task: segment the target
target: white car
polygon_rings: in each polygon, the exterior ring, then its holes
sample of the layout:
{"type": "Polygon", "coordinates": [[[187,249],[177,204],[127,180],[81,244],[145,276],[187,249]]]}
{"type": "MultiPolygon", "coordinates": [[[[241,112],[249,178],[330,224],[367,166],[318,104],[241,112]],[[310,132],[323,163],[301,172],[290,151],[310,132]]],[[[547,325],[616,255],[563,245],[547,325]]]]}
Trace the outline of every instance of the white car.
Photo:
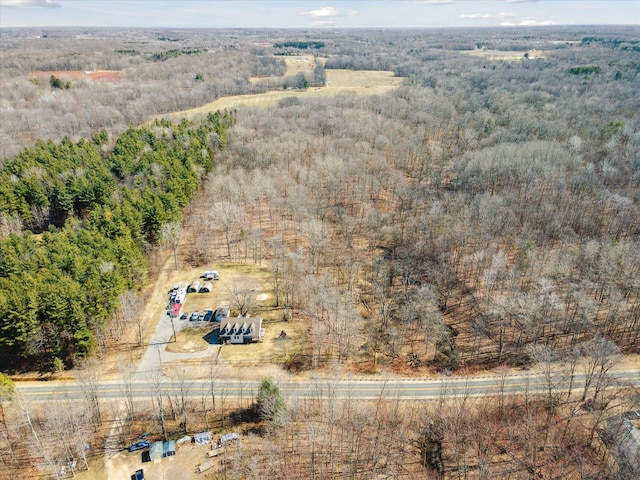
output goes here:
{"type": "Polygon", "coordinates": [[[219,275],[218,271],[212,270],[210,271],[205,271],[203,277],[204,278],[208,280],[219,280],[219,275]]]}

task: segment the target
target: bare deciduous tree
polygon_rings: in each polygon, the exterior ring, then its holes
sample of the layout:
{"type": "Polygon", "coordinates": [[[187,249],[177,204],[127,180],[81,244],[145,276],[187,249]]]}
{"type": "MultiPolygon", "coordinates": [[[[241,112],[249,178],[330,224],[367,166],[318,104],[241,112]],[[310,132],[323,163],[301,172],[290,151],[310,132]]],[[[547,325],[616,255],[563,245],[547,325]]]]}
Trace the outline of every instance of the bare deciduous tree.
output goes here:
{"type": "Polygon", "coordinates": [[[233,282],[228,288],[227,290],[230,300],[231,307],[237,311],[239,316],[245,316],[249,314],[249,312],[255,308],[257,304],[256,295],[256,288],[250,285],[233,282]]]}
{"type": "Polygon", "coordinates": [[[228,201],[218,201],[213,204],[209,213],[211,222],[212,222],[214,231],[217,230],[222,231],[225,240],[227,251],[227,256],[231,258],[231,253],[232,235],[238,231],[239,231],[242,225],[243,213],[242,208],[228,201]]]}
{"type": "Polygon", "coordinates": [[[80,382],[84,387],[83,391],[85,395],[91,416],[92,420],[99,425],[102,424],[102,417],[98,393],[100,385],[100,368],[98,362],[92,359],[88,359],[81,363],[78,378],[80,382]]]}
{"type": "Polygon", "coordinates": [[[594,389],[593,400],[597,401],[602,389],[605,388],[611,370],[620,360],[620,350],[615,343],[605,338],[596,335],[593,339],[587,342],[582,345],[582,350],[584,357],[584,364],[583,369],[585,377],[585,383],[581,399],[581,401],[585,401],[589,390],[593,385],[594,389]]]}
{"type": "Polygon", "coordinates": [[[175,270],[178,270],[178,263],[177,252],[181,236],[182,228],[181,224],[178,222],[172,222],[161,225],[160,233],[160,244],[166,248],[171,248],[173,253],[175,270]]]}

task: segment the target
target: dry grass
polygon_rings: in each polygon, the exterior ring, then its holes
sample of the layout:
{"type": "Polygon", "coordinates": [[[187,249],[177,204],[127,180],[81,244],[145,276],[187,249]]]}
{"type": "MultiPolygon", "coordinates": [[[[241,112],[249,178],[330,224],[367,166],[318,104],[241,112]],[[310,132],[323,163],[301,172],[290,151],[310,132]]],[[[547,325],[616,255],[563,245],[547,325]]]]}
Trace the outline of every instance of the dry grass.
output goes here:
{"type": "MultiPolygon", "coordinates": [[[[292,76],[298,73],[309,73],[313,71],[317,65],[316,61],[324,66],[327,58],[315,58],[310,55],[305,56],[289,56],[283,57],[287,68],[284,76],[292,76]]],[[[249,80],[254,84],[256,84],[267,80],[274,81],[282,80],[282,77],[276,76],[270,76],[266,77],[253,77],[249,80]]]]}
{"type": "Polygon", "coordinates": [[[330,95],[336,95],[344,93],[353,93],[357,95],[381,95],[398,86],[403,79],[395,76],[391,71],[361,71],[339,70],[326,70],[327,80],[327,86],[309,89],[305,91],[273,91],[262,94],[233,96],[221,98],[215,101],[196,108],[172,113],[164,116],[171,118],[192,117],[205,114],[219,110],[230,109],[246,106],[267,106],[275,104],[281,99],[293,96],[303,98],[320,97],[330,95]]]}
{"type": "Polygon", "coordinates": [[[302,73],[313,71],[316,65],[316,60],[323,65],[327,59],[319,57],[315,59],[313,55],[301,55],[299,56],[287,56],[283,57],[285,61],[287,67],[286,76],[297,74],[295,73],[304,72],[302,73]]]}
{"type": "Polygon", "coordinates": [[[177,342],[167,344],[166,351],[174,353],[191,353],[203,351],[207,349],[209,345],[204,338],[216,325],[211,324],[204,326],[195,326],[192,328],[184,329],[177,333],[177,342]]]}
{"type": "Polygon", "coordinates": [[[527,52],[528,52],[531,59],[542,59],[546,58],[546,53],[542,51],[506,51],[486,49],[476,49],[478,50],[462,51],[460,52],[471,56],[478,57],[493,61],[520,61],[527,52]]]}

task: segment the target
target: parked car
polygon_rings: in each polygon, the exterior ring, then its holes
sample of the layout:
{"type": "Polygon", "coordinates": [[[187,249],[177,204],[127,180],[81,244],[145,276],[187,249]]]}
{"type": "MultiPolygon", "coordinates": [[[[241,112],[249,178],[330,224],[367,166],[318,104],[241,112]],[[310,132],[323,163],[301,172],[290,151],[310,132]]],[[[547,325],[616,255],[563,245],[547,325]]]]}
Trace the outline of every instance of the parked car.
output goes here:
{"type": "Polygon", "coordinates": [[[214,315],[214,320],[217,322],[221,322],[225,319],[229,317],[230,308],[227,304],[227,306],[221,306],[216,309],[214,315]]]}
{"type": "Polygon", "coordinates": [[[206,313],[206,311],[205,313],[204,311],[199,313],[198,318],[197,320],[199,321],[203,321],[205,319],[206,313]]]}
{"type": "Polygon", "coordinates": [[[190,314],[189,312],[184,312],[180,317],[181,320],[185,320],[189,318],[190,314]]]}
{"type": "Polygon", "coordinates": [[[139,469],[131,476],[131,480],[145,480],[143,469],[139,469]]]}
{"type": "Polygon", "coordinates": [[[207,309],[204,316],[204,321],[211,321],[213,317],[213,310],[211,309],[207,309]]]}
{"type": "Polygon", "coordinates": [[[219,280],[219,275],[218,271],[213,270],[211,271],[205,271],[203,276],[201,277],[204,278],[207,280],[219,280]]]}
{"type": "Polygon", "coordinates": [[[199,313],[200,312],[196,311],[192,313],[190,317],[190,321],[194,321],[198,320],[199,313]]]}
{"type": "Polygon", "coordinates": [[[130,453],[131,452],[144,449],[148,447],[149,447],[149,443],[146,439],[142,441],[132,444],[129,448],[130,453]]]}

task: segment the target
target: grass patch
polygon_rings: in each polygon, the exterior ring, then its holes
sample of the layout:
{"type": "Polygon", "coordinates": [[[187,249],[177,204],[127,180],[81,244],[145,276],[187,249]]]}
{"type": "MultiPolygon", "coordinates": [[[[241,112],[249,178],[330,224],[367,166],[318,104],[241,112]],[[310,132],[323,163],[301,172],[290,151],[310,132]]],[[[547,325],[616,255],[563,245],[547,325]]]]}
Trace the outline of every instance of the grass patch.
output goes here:
{"type": "Polygon", "coordinates": [[[176,353],[192,353],[206,350],[210,345],[204,338],[210,334],[211,334],[211,330],[218,324],[211,324],[209,325],[182,329],[177,334],[177,342],[167,344],[166,351],[176,353]]]}

